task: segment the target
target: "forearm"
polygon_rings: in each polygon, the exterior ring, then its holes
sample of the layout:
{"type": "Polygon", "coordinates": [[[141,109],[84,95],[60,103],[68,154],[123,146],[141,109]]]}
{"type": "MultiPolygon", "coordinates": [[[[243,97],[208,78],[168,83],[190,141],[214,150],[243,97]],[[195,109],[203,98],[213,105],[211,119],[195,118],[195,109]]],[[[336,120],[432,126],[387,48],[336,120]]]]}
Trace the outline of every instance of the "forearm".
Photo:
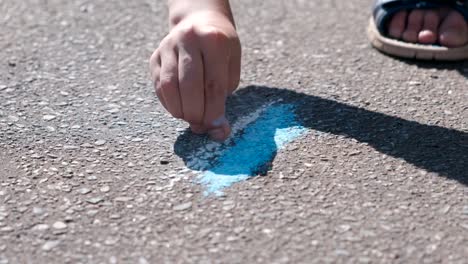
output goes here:
{"type": "Polygon", "coordinates": [[[189,16],[195,13],[202,12],[206,12],[207,14],[211,12],[223,15],[227,17],[234,25],[234,21],[229,2],[229,0],[168,0],[169,12],[169,21],[171,26],[177,25],[180,21],[189,16]]]}

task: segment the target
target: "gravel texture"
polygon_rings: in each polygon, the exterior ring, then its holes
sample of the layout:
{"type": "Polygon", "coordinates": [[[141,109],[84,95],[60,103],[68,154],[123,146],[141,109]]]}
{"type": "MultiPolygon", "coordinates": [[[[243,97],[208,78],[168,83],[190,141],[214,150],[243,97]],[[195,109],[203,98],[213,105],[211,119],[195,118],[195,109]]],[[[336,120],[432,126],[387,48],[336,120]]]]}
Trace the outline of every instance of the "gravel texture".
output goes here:
{"type": "Polygon", "coordinates": [[[299,122],[311,132],[280,150],[258,176],[227,188],[221,197],[203,196],[203,186],[194,183],[194,175],[185,163],[193,152],[209,142],[206,138],[188,133],[186,124],[171,118],[156,100],[147,69],[148,59],[167,30],[165,0],[116,1],[0,0],[0,240],[0,263],[439,263],[466,263],[468,256],[468,63],[420,63],[387,57],[370,48],[365,33],[372,0],[339,1],[271,0],[266,1],[234,0],[233,7],[244,49],[241,88],[228,102],[228,117],[232,122],[269,102],[281,99],[295,107],[299,122]]]}

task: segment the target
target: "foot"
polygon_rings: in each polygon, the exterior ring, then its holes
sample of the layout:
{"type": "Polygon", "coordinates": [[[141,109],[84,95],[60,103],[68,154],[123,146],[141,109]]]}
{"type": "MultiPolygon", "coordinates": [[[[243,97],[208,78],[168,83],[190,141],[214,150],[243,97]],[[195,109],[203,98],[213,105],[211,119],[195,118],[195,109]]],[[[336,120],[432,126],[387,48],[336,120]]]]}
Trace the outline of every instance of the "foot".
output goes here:
{"type": "Polygon", "coordinates": [[[423,10],[417,9],[409,11],[401,11],[394,15],[389,24],[389,28],[388,32],[391,37],[411,43],[430,44],[437,44],[451,48],[465,46],[468,42],[468,24],[459,12],[445,8],[442,8],[437,10],[423,10]]]}

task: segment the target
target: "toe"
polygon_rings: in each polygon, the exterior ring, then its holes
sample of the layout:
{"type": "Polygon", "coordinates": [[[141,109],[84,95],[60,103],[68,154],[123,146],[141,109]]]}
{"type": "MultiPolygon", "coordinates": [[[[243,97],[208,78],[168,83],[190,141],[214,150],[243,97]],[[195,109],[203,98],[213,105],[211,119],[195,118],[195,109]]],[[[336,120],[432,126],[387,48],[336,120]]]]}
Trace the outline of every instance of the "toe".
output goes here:
{"type": "Polygon", "coordinates": [[[408,21],[407,26],[402,35],[402,39],[407,42],[416,43],[418,40],[418,35],[422,28],[424,20],[424,11],[420,10],[414,10],[412,11],[411,11],[408,17],[408,21]]]}
{"type": "Polygon", "coordinates": [[[388,34],[393,38],[398,39],[400,39],[405,29],[407,17],[408,15],[407,11],[400,11],[393,16],[389,24],[388,30],[388,34]]]}
{"type": "Polygon", "coordinates": [[[440,34],[439,35],[439,43],[444,46],[449,47],[459,47],[465,45],[468,41],[468,27],[467,23],[464,18],[459,12],[455,11],[451,11],[445,18],[442,23],[439,29],[440,34]]]}
{"type": "Polygon", "coordinates": [[[433,44],[437,42],[438,36],[438,29],[440,22],[440,20],[439,13],[433,10],[429,10],[424,12],[424,19],[423,26],[421,30],[418,34],[418,42],[424,44],[433,44]]]}

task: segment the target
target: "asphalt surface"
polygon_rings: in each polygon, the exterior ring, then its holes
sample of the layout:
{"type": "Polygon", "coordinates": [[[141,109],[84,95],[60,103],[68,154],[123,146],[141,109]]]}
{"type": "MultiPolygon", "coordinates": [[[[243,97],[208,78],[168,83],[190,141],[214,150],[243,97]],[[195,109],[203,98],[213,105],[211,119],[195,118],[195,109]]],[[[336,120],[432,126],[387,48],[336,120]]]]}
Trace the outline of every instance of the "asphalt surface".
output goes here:
{"type": "Polygon", "coordinates": [[[338,1],[261,1],[239,0],[232,3],[243,47],[242,79],[239,91],[229,100],[228,117],[233,122],[255,110],[261,104],[280,99],[294,105],[299,120],[310,132],[274,153],[271,162],[258,173],[262,175],[227,187],[222,196],[204,196],[204,186],[197,184],[187,162],[188,156],[209,141],[186,131],[187,125],[171,118],[157,101],[148,77],[148,58],[167,31],[165,1],[151,0],[117,1],[1,0],[0,6],[0,263],[468,263],[468,63],[420,63],[395,59],[381,54],[370,47],[365,33],[372,0],[338,1]]]}

